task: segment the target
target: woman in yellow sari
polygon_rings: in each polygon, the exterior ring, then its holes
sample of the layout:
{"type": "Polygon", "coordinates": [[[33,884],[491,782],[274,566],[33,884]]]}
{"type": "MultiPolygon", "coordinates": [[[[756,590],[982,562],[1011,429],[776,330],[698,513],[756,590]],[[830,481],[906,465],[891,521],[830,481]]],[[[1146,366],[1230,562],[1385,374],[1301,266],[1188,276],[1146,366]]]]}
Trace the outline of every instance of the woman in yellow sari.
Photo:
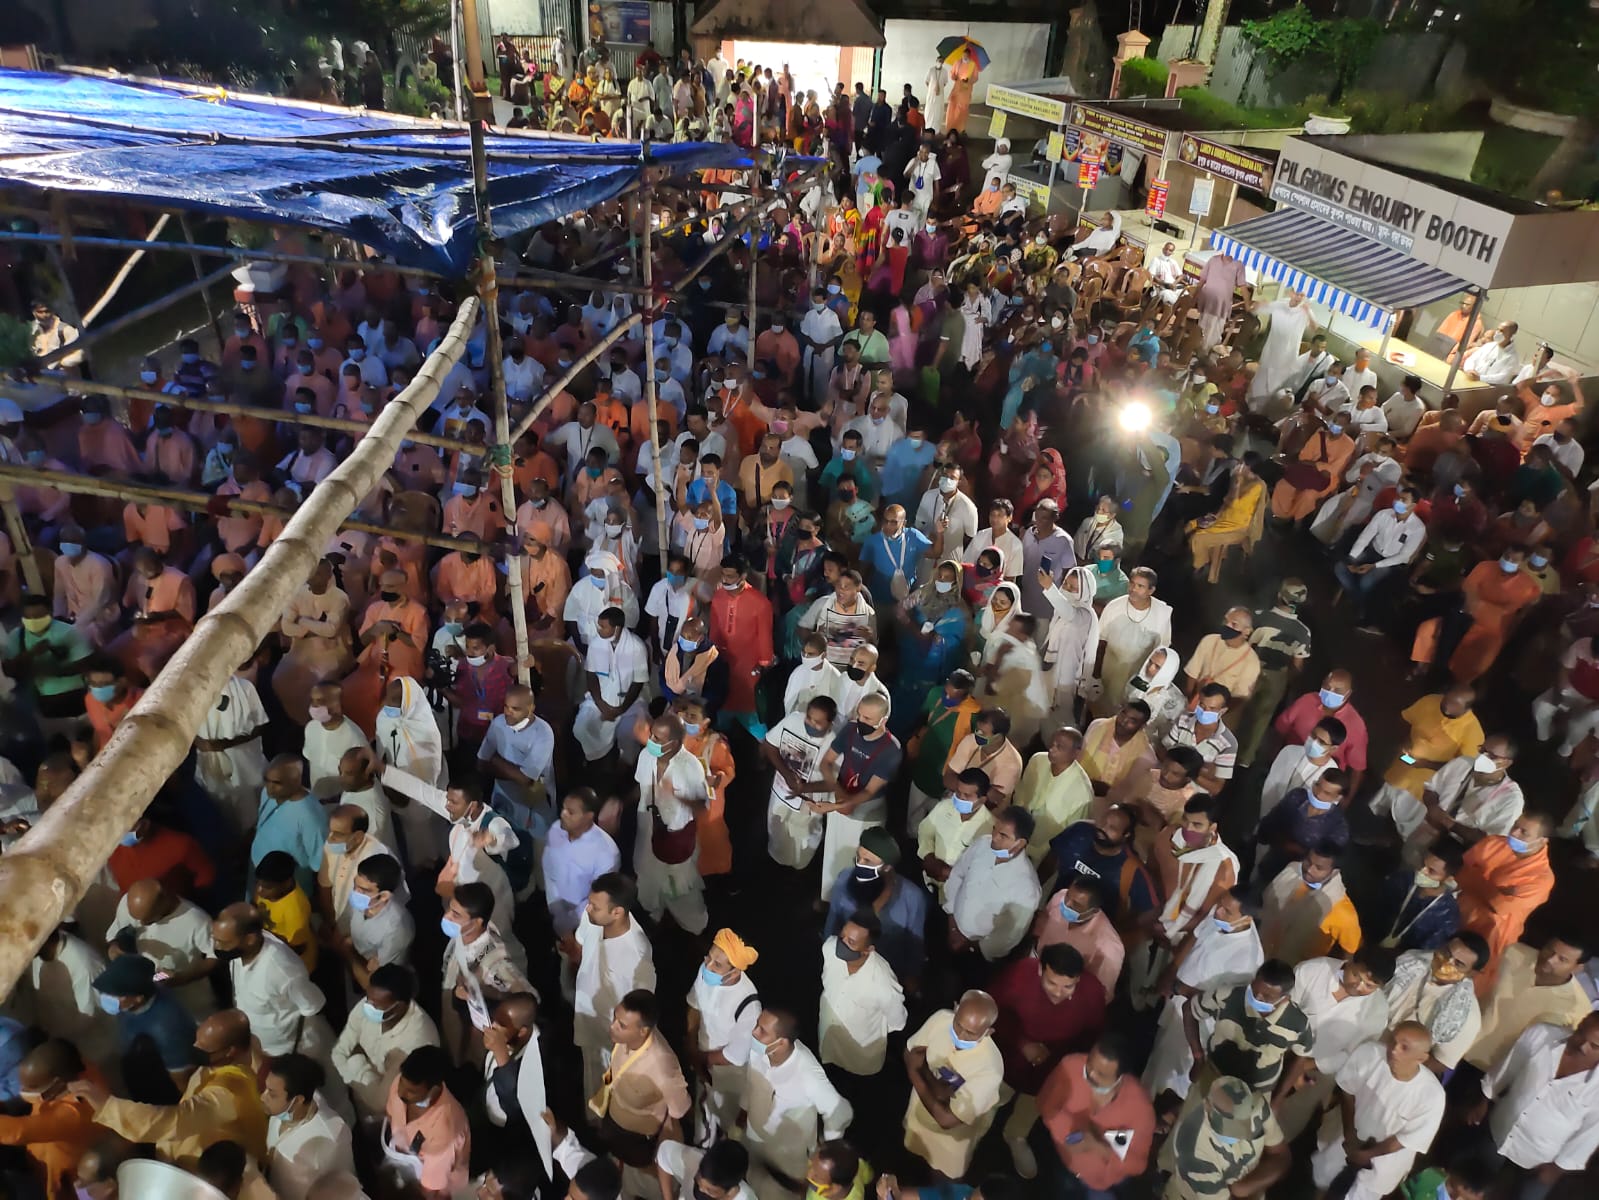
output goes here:
{"type": "Polygon", "coordinates": [[[1227,495],[1217,513],[1190,522],[1185,526],[1195,571],[1208,570],[1207,581],[1213,584],[1218,581],[1223,559],[1228,548],[1234,545],[1243,545],[1246,556],[1252,551],[1263,531],[1265,511],[1265,485],[1246,462],[1240,462],[1234,469],[1227,495]]]}

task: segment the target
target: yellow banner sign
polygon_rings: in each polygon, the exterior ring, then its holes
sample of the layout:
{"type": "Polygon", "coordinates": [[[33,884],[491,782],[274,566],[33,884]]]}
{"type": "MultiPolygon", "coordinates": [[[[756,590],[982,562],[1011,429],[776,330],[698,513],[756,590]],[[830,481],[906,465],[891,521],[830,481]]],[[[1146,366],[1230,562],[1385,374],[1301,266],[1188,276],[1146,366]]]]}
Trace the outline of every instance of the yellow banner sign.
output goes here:
{"type": "Polygon", "coordinates": [[[1018,197],[1022,198],[1031,206],[1035,205],[1047,211],[1049,204],[1049,189],[1046,184],[1010,173],[1006,178],[1013,186],[1018,197]]]}
{"type": "Polygon", "coordinates": [[[991,84],[987,89],[986,103],[992,109],[1030,118],[1055,126],[1061,125],[1065,120],[1067,106],[1065,102],[1048,97],[991,84]]]}
{"type": "Polygon", "coordinates": [[[988,136],[992,139],[998,139],[1004,136],[1007,116],[1005,112],[996,110],[992,113],[988,130],[988,136]]]}
{"type": "Polygon", "coordinates": [[[1133,119],[1120,113],[1082,104],[1074,104],[1071,110],[1071,124],[1123,147],[1156,155],[1164,155],[1168,136],[1166,131],[1133,119]]]}

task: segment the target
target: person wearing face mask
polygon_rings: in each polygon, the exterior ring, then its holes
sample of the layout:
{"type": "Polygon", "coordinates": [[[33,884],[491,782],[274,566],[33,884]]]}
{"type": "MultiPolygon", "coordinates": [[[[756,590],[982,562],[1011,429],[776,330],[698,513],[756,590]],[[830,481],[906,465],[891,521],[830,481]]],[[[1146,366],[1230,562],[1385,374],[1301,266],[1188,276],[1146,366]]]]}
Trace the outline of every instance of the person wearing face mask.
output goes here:
{"type": "Polygon", "coordinates": [[[379,855],[394,857],[393,851],[370,834],[371,820],[363,809],[356,805],[345,803],[332,808],[328,816],[328,832],[317,874],[316,894],[319,912],[326,924],[347,935],[354,912],[351,900],[359,870],[367,858],[379,855]]]}
{"type": "Polygon", "coordinates": [[[1279,520],[1297,523],[1314,513],[1322,500],[1336,489],[1354,455],[1356,444],[1346,430],[1346,421],[1335,414],[1310,433],[1296,454],[1291,455],[1283,476],[1275,485],[1271,498],[1272,515],[1279,520]]]}
{"type": "Polygon", "coordinates": [[[989,963],[1003,959],[1012,951],[1029,929],[1042,892],[1038,877],[1025,848],[1035,829],[1031,814],[1012,805],[997,812],[987,837],[978,837],[958,856],[943,886],[942,906],[948,915],[948,938],[951,951],[958,954],[977,949],[989,963]]]}
{"type": "MultiPolygon", "coordinates": [[[[835,699],[824,693],[815,693],[788,711],[783,720],[765,732],[761,747],[763,760],[774,768],[767,818],[768,854],[777,863],[797,870],[807,867],[821,843],[824,821],[810,796],[824,797],[831,789],[821,772],[821,760],[830,748],[838,710],[835,699]]],[[[821,657],[821,647],[807,646],[807,661],[814,652],[818,663],[837,674],[821,657]]],[[[793,675],[811,674],[804,663],[793,675]]]]}
{"type": "MultiPolygon", "coordinates": [[[[1259,867],[1260,877],[1272,879],[1288,862],[1302,860],[1314,845],[1332,845],[1343,849],[1349,842],[1348,822],[1341,805],[1348,793],[1346,773],[1335,767],[1328,766],[1311,776],[1310,782],[1297,782],[1304,772],[1297,773],[1291,780],[1294,784],[1262,818],[1256,837],[1259,844],[1270,847],[1259,867]]],[[[1308,769],[1316,766],[1308,758],[1300,761],[1308,769]]],[[[1329,732],[1320,728],[1313,739],[1329,732]]]]}
{"type": "MultiPolygon", "coordinates": [[[[32,1049],[16,1068],[21,1098],[32,1110],[26,1113],[0,1117],[0,1143],[28,1160],[36,1175],[47,1181],[46,1197],[72,1195],[77,1161],[104,1133],[94,1126],[92,1110],[86,1099],[67,1090],[75,1082],[92,1078],[75,1047],[63,1040],[50,1040],[32,1049]]],[[[193,1029],[189,1029],[185,1050],[192,1045],[193,1029]]]]}
{"type": "Polygon", "coordinates": [[[958,773],[954,790],[935,806],[917,826],[917,852],[925,878],[929,881],[936,899],[942,902],[953,865],[974,841],[988,832],[993,823],[993,815],[988,805],[990,791],[988,775],[976,768],[968,768],[958,773]]]}
{"type": "Polygon", "coordinates": [[[883,924],[869,905],[843,917],[837,933],[826,938],[822,950],[822,986],[818,1035],[821,1061],[858,1076],[872,1076],[883,1069],[889,1035],[905,1028],[906,1012],[903,989],[888,960],[877,950],[883,924]]]}
{"type": "Polygon", "coordinates": [[[1314,723],[1301,741],[1285,746],[1274,758],[1262,789],[1260,813],[1263,820],[1274,811],[1289,793],[1302,789],[1311,790],[1326,773],[1338,767],[1338,752],[1347,740],[1347,728],[1340,718],[1324,715],[1314,723]]]}
{"type": "MultiPolygon", "coordinates": [[[[515,827],[540,842],[553,821],[549,800],[555,795],[554,759],[555,737],[549,723],[536,714],[536,695],[531,687],[513,682],[507,685],[501,709],[489,724],[476,756],[479,768],[494,780],[493,797],[496,808],[509,814],[515,827]]],[[[466,667],[475,669],[469,656],[466,667]]]]}
{"type": "Polygon", "coordinates": [[[1398,458],[1396,442],[1383,434],[1371,441],[1369,450],[1353,460],[1343,477],[1344,482],[1355,486],[1330,496],[1320,506],[1310,526],[1311,533],[1326,546],[1341,545],[1351,531],[1363,525],[1388,492],[1402,484],[1403,467],[1398,458]]]}
{"type": "Polygon", "coordinates": [[[206,1019],[195,1033],[192,1051],[201,1064],[189,1078],[180,1103],[153,1104],[112,1097],[102,1081],[85,1077],[67,1084],[67,1093],[90,1107],[95,1124],[132,1142],[153,1142],[162,1158],[192,1170],[204,1148],[219,1139],[236,1141],[265,1161],[268,1118],[264,1110],[256,1076],[251,1069],[251,1026],[244,1012],[231,1008],[206,1019]]]}
{"type": "Polygon", "coordinates": [[[913,1090],[904,1119],[905,1147],[947,1178],[959,1179],[967,1174],[978,1143],[992,1124],[1003,1085],[1004,1064],[1001,1052],[991,1036],[1000,1013],[994,999],[984,992],[972,989],[963,994],[955,1007],[934,1012],[908,1041],[903,1060],[913,1090]]]}
{"type": "Polygon", "coordinates": [[[1050,1072],[1037,1097],[1038,1113],[1067,1178],[1074,1178],[1087,1197],[1117,1196],[1121,1185],[1145,1174],[1153,1148],[1156,1118],[1148,1091],[1128,1070],[1131,1047],[1117,1034],[1102,1034],[1086,1053],[1067,1054],[1050,1072]]]}
{"type": "Polygon", "coordinates": [[[1463,850],[1451,839],[1440,839],[1423,854],[1420,868],[1415,871],[1401,865],[1384,880],[1379,894],[1366,913],[1371,937],[1384,947],[1401,952],[1417,948],[1432,950],[1444,945],[1459,926],[1456,877],[1463,860],[1463,850]]]}
{"type": "Polygon", "coordinates": [[[1198,785],[1214,795],[1234,776],[1238,740],[1223,720],[1232,703],[1231,693],[1222,683],[1210,682],[1197,689],[1192,706],[1184,708],[1160,741],[1167,751],[1186,748],[1196,751],[1205,769],[1198,785]]]}
{"type": "MultiPolygon", "coordinates": [[[[247,1018],[264,1054],[278,1054],[299,1051],[327,1066],[334,1038],[322,1013],[327,1003],[321,990],[312,982],[300,957],[283,941],[265,931],[265,915],[251,903],[243,902],[227,906],[212,922],[212,938],[216,957],[229,973],[236,1005],[247,1018]]],[[[328,1097],[336,1108],[343,1108],[346,1098],[329,1090],[328,1097]]]]}
{"type": "Polygon", "coordinates": [[[1137,1007],[1152,1007],[1162,974],[1171,960],[1171,954],[1188,939],[1220,897],[1240,879],[1238,856],[1221,840],[1216,801],[1193,786],[1192,778],[1197,769],[1197,753],[1187,748],[1173,750],[1151,783],[1151,793],[1141,807],[1156,823],[1142,826],[1135,841],[1150,841],[1147,861],[1167,898],[1159,909],[1154,932],[1147,944],[1136,946],[1129,955],[1129,984],[1137,1007]]]}
{"type": "Polygon", "coordinates": [[[843,335],[842,317],[828,304],[828,294],[825,288],[819,287],[812,290],[810,307],[800,320],[799,333],[804,345],[803,363],[806,394],[811,400],[820,400],[826,391],[828,380],[833,371],[834,351],[843,335]]]}
{"type": "Polygon", "coordinates": [[[1505,835],[1487,835],[1467,850],[1458,877],[1462,929],[1476,932],[1485,939],[1490,952],[1478,966],[1476,989],[1479,996],[1486,995],[1497,977],[1500,955],[1519,940],[1529,916],[1549,898],[1555,884],[1548,851],[1548,835],[1552,821],[1542,813],[1522,812],[1505,835]]]}
{"type": "Polygon", "coordinates": [[[746,580],[747,563],[740,555],[729,555],[721,560],[719,588],[710,603],[710,639],[727,665],[728,689],[725,710],[748,725],[756,720],[756,686],[762,673],[772,662],[774,655],[772,640],[772,607],[770,601],[746,580]]]}
{"type": "Polygon", "coordinates": [[[1356,539],[1346,559],[1335,566],[1334,572],[1341,586],[1352,599],[1357,623],[1363,632],[1380,632],[1366,623],[1367,614],[1373,606],[1384,607],[1383,601],[1410,567],[1426,540],[1427,527],[1416,512],[1417,492],[1412,486],[1399,488],[1390,508],[1379,511],[1372,516],[1356,539]]]}
{"type": "Polygon", "coordinates": [[[1290,998],[1296,980],[1291,967],[1280,960],[1267,959],[1247,983],[1214,985],[1203,990],[1184,1008],[1183,1029],[1196,1065],[1176,1137],[1180,1144],[1182,1124],[1195,1110],[1202,1110],[1215,1082],[1230,1075],[1261,1100],[1280,1100],[1286,1093],[1287,1069],[1291,1056],[1309,1056],[1313,1043],[1307,1015],[1290,998]],[[1202,1036],[1201,1019],[1215,1022],[1207,1035],[1202,1036]]]}
{"type": "Polygon", "coordinates": [[[1249,887],[1240,884],[1223,892],[1190,937],[1183,941],[1162,974],[1157,991],[1167,997],[1161,1010],[1142,1083],[1152,1097],[1188,1097],[1194,1062],[1184,1031],[1184,1013],[1197,995],[1210,988],[1246,983],[1266,960],[1259,940],[1259,906],[1249,887]]]}
{"type": "Polygon", "coordinates": [[[817,1127],[825,1140],[842,1136],[853,1120],[854,1110],[830,1082],[813,1052],[797,1040],[797,1020],[786,1011],[763,1007],[753,1028],[741,1118],[745,1142],[753,1159],[751,1173],[758,1189],[788,1188],[788,1182],[803,1178],[817,1143],[817,1127]]]}
{"type": "MultiPolygon", "coordinates": [[[[98,468],[106,472],[136,476],[142,469],[140,457],[127,431],[119,422],[109,419],[109,404],[104,396],[88,396],[81,401],[82,421],[77,430],[77,460],[84,471],[98,468]]],[[[15,462],[21,457],[13,451],[6,455],[7,461],[15,462]]],[[[21,413],[19,409],[16,424],[20,424],[21,413]]],[[[0,425],[8,425],[1,419],[0,425]]]]}
{"type": "Polygon", "coordinates": [[[385,1169],[419,1191],[424,1200],[439,1200],[462,1193],[468,1187],[471,1138],[466,1112],[445,1083],[450,1067],[449,1056],[439,1047],[425,1046],[412,1051],[404,1060],[388,1092],[384,1106],[384,1132],[380,1142],[385,1169]]]}
{"type": "Polygon", "coordinates": [[[1426,1026],[1432,1035],[1433,1047],[1429,1065],[1436,1074],[1454,1068],[1477,1038],[1481,1027],[1481,1011],[1472,981],[1478,969],[1488,958],[1488,945],[1480,935],[1469,930],[1459,930],[1436,950],[1416,949],[1399,954],[1392,978],[1384,989],[1388,1000],[1390,1029],[1405,1021],[1416,1021],[1426,1026]]]}
{"type": "Polygon", "coordinates": [[[333,1171],[355,1172],[350,1126],[318,1097],[326,1075],[319,1065],[302,1054],[291,1053],[274,1057],[266,1062],[261,1102],[269,1119],[267,1134],[268,1157],[263,1164],[268,1181],[280,1200],[307,1200],[313,1182],[333,1171]]]}
{"type": "MultiPolygon", "coordinates": [[[[290,598],[279,625],[279,632],[289,640],[289,649],[272,674],[272,688],[291,719],[303,724],[312,723],[310,707],[314,690],[319,680],[340,678],[349,672],[354,663],[348,631],[350,599],[338,583],[334,564],[325,557],[317,563],[306,583],[290,598]]],[[[350,744],[345,738],[331,761],[350,744]]]]}
{"type": "Polygon", "coordinates": [[[1342,846],[1330,841],[1309,846],[1302,860],[1286,864],[1264,887],[1260,937],[1266,954],[1293,963],[1331,953],[1350,954],[1360,947],[1362,936],[1358,916],[1348,896],[1338,864],[1342,846]]]}
{"type": "Polygon", "coordinates": [[[1521,365],[1520,356],[1513,343],[1519,327],[1515,321],[1504,321],[1491,332],[1485,331],[1478,335],[1478,341],[1461,359],[1461,370],[1467,379],[1489,385],[1510,386],[1521,365]]]}
{"type": "MultiPolygon", "coordinates": [[[[455,742],[458,763],[464,761],[468,752],[476,756],[491,724],[503,708],[510,688],[514,682],[515,668],[512,659],[494,652],[494,630],[487,623],[477,622],[463,628],[463,656],[456,662],[453,683],[444,693],[449,706],[456,711],[455,742]]],[[[460,595],[451,596],[441,587],[442,579],[436,575],[435,594],[450,599],[463,599],[460,595]]],[[[492,595],[487,603],[471,598],[478,603],[481,611],[492,611],[492,595]]],[[[443,567],[448,558],[438,564],[443,567]]]]}
{"type": "Polygon", "coordinates": [[[1444,833],[1468,848],[1488,836],[1508,834],[1526,806],[1521,786],[1507,775],[1519,748],[1508,735],[1497,734],[1488,736],[1476,756],[1459,756],[1439,768],[1425,785],[1419,802],[1407,793],[1394,799],[1392,814],[1400,835],[1406,840],[1403,855],[1407,865],[1418,866],[1426,850],[1444,833]]]}
{"type": "Polygon", "coordinates": [[[1542,595],[1540,587],[1523,569],[1528,553],[1524,546],[1511,544],[1505,547],[1498,559],[1480,563],[1467,575],[1462,586],[1471,623],[1446,661],[1451,675],[1459,684],[1470,685],[1489,671],[1498,659],[1521,614],[1535,605],[1542,595]]]}
{"type": "Polygon", "coordinates": [[[1289,1148],[1269,1102],[1243,1078],[1209,1075],[1204,1086],[1190,1091],[1188,1105],[1159,1152],[1158,1166],[1169,1175],[1161,1200],[1220,1200],[1233,1195],[1263,1196],[1293,1167],[1289,1148]]]}
{"type": "MultiPolygon", "coordinates": [[[[821,879],[824,901],[859,844],[864,830],[884,824],[887,814],[886,787],[899,773],[904,753],[898,740],[887,728],[890,704],[884,695],[869,692],[851,709],[840,708],[840,714],[851,711],[854,717],[839,730],[823,755],[820,770],[832,793],[820,793],[812,805],[826,816],[821,879]]],[[[869,659],[875,665],[875,653],[869,659]]]]}

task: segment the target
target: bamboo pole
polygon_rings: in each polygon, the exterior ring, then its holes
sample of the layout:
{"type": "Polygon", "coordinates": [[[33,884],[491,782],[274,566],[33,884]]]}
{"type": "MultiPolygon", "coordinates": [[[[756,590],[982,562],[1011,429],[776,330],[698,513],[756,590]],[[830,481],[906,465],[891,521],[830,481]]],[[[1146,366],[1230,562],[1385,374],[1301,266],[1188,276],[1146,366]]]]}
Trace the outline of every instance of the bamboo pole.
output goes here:
{"type": "Polygon", "coordinates": [[[414,421],[437,395],[445,376],[462,354],[478,308],[475,299],[467,298],[447,335],[403,393],[380,415],[371,432],[298,511],[258,564],[215,610],[205,615],[77,780],[0,859],[0,994],[9,994],[45,938],[70,913],[119,842],[188,753],[199,726],[232,674],[276,625],[288,601],[306,581],[341,522],[376,485],[414,421]]]}
{"type": "MultiPolygon", "coordinates": [[[[208,288],[201,291],[209,325],[219,348],[225,343],[222,327],[208,288]]],[[[186,213],[179,213],[180,229],[186,242],[194,244],[195,238],[189,218],[186,213]]],[[[199,254],[192,251],[188,254],[197,283],[204,277],[204,271],[199,254]]]]}
{"type": "Polygon", "coordinates": [[[514,446],[552,402],[556,395],[565,390],[582,371],[615,344],[642,320],[642,314],[636,312],[631,314],[600,339],[553,382],[545,384],[545,391],[513,429],[508,432],[509,445],[514,446]]]}
{"type": "MultiPolygon", "coordinates": [[[[645,354],[644,394],[651,452],[654,460],[656,485],[655,504],[658,538],[659,565],[663,578],[668,568],[669,542],[667,513],[671,491],[666,475],[666,466],[663,462],[657,413],[657,390],[655,370],[654,304],[644,316],[643,325],[645,354]]],[[[654,188],[648,186],[644,191],[644,215],[642,235],[642,274],[646,287],[653,286],[653,240],[654,188]]]]}
{"type": "MultiPolygon", "coordinates": [[[[124,282],[147,252],[145,248],[133,252],[114,275],[107,288],[83,316],[83,327],[89,326],[115,296],[124,282]]],[[[170,214],[163,212],[143,240],[147,243],[155,242],[170,220],[170,214]]]]}
{"type": "Polygon", "coordinates": [[[518,677],[523,685],[531,684],[530,659],[522,573],[523,545],[514,524],[517,510],[512,467],[512,440],[509,435],[509,403],[505,386],[502,345],[498,310],[497,285],[485,134],[494,114],[493,98],[487,89],[476,0],[460,0],[467,81],[472,95],[471,152],[478,249],[478,291],[483,310],[491,399],[495,424],[494,473],[499,483],[501,512],[507,543],[507,588],[515,639],[518,677]]]}
{"type": "Polygon", "coordinates": [[[44,594],[46,590],[33,545],[15,497],[14,487],[8,482],[0,481],[0,508],[12,544],[13,554],[20,564],[27,590],[33,594],[44,594]]]}
{"type": "MultiPolygon", "coordinates": [[[[109,398],[149,400],[167,407],[268,420],[281,424],[345,432],[363,436],[371,430],[371,424],[344,418],[298,413],[292,410],[268,409],[236,402],[187,397],[148,389],[46,376],[41,376],[35,384],[68,394],[101,395],[109,398]]],[[[412,430],[405,440],[453,452],[479,453],[484,449],[482,445],[412,430]]]]}
{"type": "MultiPolygon", "coordinates": [[[[156,484],[145,484],[104,476],[90,476],[0,462],[0,482],[50,488],[72,494],[95,496],[119,501],[175,507],[194,512],[210,512],[218,499],[225,500],[227,508],[234,513],[276,517],[287,521],[298,511],[263,502],[242,499],[236,496],[216,497],[211,493],[156,484]]],[[[480,553],[484,550],[481,542],[407,530],[360,520],[345,520],[340,527],[451,550],[480,553]]]]}
{"type": "Polygon", "coordinates": [[[129,312],[91,331],[79,327],[79,337],[38,359],[41,366],[52,365],[71,353],[82,351],[115,333],[169,307],[197,291],[202,292],[230,274],[232,267],[224,266],[215,271],[129,312]]]}

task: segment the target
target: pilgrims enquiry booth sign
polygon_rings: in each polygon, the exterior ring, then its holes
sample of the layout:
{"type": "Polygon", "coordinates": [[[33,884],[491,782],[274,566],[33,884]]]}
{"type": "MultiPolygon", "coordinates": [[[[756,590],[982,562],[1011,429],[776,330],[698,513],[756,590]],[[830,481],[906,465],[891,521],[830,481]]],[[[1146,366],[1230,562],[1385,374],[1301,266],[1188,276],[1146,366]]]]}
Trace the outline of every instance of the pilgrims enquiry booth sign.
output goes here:
{"type": "Polygon", "coordinates": [[[1492,287],[1517,219],[1515,215],[1460,196],[1444,189],[1298,139],[1289,139],[1281,149],[1270,193],[1272,200],[1301,209],[1476,284],[1492,287]]]}

